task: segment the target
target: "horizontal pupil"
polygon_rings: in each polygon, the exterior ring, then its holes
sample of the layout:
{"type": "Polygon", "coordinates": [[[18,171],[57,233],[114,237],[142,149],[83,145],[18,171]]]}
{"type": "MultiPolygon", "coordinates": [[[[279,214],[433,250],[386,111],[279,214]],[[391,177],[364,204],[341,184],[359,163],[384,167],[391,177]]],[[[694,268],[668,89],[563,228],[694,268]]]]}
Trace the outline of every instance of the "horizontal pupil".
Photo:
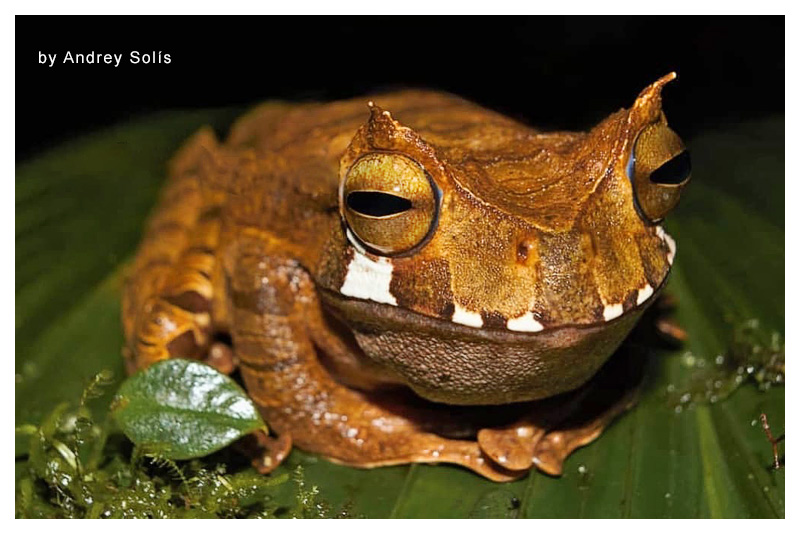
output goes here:
{"type": "Polygon", "coordinates": [[[388,216],[404,212],[412,208],[412,204],[410,200],[397,196],[380,192],[371,192],[353,192],[347,195],[347,205],[351,210],[364,215],[376,217],[388,216]]]}
{"type": "Polygon", "coordinates": [[[691,173],[691,159],[688,151],[684,150],[676,156],[666,162],[657,169],[651,173],[650,178],[651,182],[660,184],[675,185],[679,184],[685,181],[691,173]]]}

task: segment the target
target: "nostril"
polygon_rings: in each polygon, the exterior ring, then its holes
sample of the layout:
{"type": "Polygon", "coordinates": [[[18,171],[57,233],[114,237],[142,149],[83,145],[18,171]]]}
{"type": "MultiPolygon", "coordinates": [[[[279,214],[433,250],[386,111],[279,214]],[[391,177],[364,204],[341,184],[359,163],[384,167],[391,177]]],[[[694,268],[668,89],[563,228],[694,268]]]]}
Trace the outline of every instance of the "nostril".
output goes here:
{"type": "Polygon", "coordinates": [[[521,264],[525,264],[530,256],[535,246],[534,241],[528,239],[524,239],[519,242],[517,246],[516,257],[517,263],[521,264]]]}

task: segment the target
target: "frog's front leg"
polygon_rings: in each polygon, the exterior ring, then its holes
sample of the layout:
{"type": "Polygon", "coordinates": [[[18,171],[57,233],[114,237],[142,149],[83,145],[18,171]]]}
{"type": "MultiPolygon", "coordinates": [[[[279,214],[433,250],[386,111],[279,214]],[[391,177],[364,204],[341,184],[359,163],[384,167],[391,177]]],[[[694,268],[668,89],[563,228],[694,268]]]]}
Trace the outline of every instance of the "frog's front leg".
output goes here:
{"type": "Polygon", "coordinates": [[[268,246],[250,243],[242,249],[233,265],[229,296],[230,302],[233,345],[248,392],[260,408],[270,427],[283,436],[290,435],[293,443],[302,449],[320,454],[334,461],[358,467],[370,467],[415,462],[445,462],[463,465],[493,480],[503,481],[519,478],[524,472],[514,473],[497,466],[484,455],[476,442],[448,439],[424,431],[405,415],[371,401],[368,395],[348,388],[338,383],[319,361],[309,331],[324,325],[314,324],[319,305],[311,278],[297,261],[270,250],[268,246]]]}

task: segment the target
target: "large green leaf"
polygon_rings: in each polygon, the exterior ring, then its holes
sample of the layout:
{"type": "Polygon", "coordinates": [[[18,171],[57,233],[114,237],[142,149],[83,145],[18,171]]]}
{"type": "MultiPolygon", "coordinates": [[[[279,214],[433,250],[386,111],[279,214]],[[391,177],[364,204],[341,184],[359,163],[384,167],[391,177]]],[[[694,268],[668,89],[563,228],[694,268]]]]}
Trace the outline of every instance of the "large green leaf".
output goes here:
{"type": "MultiPolygon", "coordinates": [[[[649,349],[645,388],[639,405],[620,419],[596,442],[576,452],[567,462],[561,479],[536,473],[513,483],[498,486],[456,466],[411,465],[371,470],[351,469],[295,450],[280,471],[303,465],[307,482],[320,488],[320,497],[335,507],[346,506],[355,516],[382,517],[784,517],[784,471],[771,471],[772,451],[757,420],[765,412],[778,434],[784,429],[784,388],[775,386],[764,393],[748,382],[723,402],[674,408],[669,393],[688,387],[700,362],[710,362],[727,350],[735,324],[755,317],[764,331],[784,332],[784,118],[773,118],[706,132],[689,141],[694,161],[694,180],[667,226],[678,242],[678,256],[668,289],[678,300],[677,318],[690,334],[687,345],[678,350],[649,349]]],[[[122,261],[133,253],[144,220],[163,177],[165,161],[183,139],[205,122],[223,128],[236,114],[235,109],[164,114],[135,121],[62,145],[18,166],[16,181],[16,424],[36,423],[59,402],[77,398],[88,379],[106,367],[122,377],[119,284],[122,261]]],[[[24,469],[26,440],[18,441],[17,473],[24,469]]],[[[94,403],[97,411],[108,410],[109,395],[94,403]]]]}

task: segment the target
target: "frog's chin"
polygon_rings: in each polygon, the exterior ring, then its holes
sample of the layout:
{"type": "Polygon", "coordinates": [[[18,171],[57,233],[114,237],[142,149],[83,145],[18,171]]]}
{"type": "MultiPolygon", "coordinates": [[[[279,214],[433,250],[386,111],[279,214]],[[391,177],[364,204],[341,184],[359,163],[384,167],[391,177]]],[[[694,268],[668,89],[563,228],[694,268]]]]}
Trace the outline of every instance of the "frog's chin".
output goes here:
{"type": "Polygon", "coordinates": [[[546,329],[535,333],[477,328],[429,317],[395,306],[345,297],[332,291],[320,290],[323,304],[352,331],[359,346],[369,359],[399,378],[421,396],[431,401],[462,405],[503,404],[541,399],[578,388],[592,377],[625,338],[655,295],[642,304],[607,322],[590,325],[573,325],[546,329]]]}

